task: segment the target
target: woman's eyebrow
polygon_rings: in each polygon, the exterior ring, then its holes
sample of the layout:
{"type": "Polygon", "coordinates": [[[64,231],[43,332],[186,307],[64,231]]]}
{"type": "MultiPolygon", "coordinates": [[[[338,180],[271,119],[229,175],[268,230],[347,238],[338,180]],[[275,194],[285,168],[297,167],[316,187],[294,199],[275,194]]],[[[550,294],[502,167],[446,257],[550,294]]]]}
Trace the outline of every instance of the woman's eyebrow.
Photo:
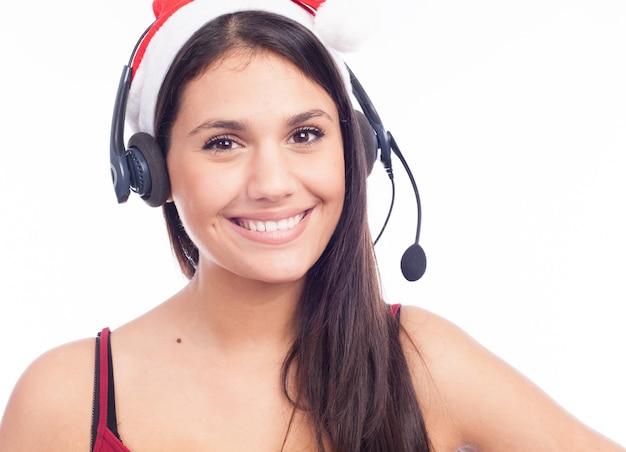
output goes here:
{"type": "Polygon", "coordinates": [[[320,117],[324,117],[332,121],[332,119],[330,115],[324,111],[319,109],[314,109],[301,113],[297,114],[293,116],[288,120],[287,125],[291,127],[301,124],[313,118],[320,117]]]}
{"type": "MultiPolygon", "coordinates": [[[[226,129],[240,131],[247,129],[245,123],[235,120],[207,120],[191,130],[188,134],[188,136],[192,136],[203,130],[216,129],[226,129]]],[[[301,124],[313,118],[322,117],[332,120],[331,115],[320,109],[315,109],[296,114],[289,118],[287,122],[288,127],[292,127],[301,124]]]]}
{"type": "Polygon", "coordinates": [[[188,136],[192,136],[198,133],[203,130],[214,129],[228,129],[238,131],[245,130],[246,127],[244,123],[239,121],[233,120],[208,120],[203,122],[189,132],[188,136]]]}

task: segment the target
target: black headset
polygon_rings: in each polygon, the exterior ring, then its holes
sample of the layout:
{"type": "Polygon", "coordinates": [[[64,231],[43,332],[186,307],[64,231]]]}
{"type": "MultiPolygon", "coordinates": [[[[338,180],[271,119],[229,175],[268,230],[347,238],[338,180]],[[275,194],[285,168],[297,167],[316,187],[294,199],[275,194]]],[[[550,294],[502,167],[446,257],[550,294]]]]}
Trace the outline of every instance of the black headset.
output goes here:
{"type": "MultiPolygon", "coordinates": [[[[170,194],[170,183],[164,156],[154,137],[144,132],[135,133],[129,140],[127,148],[124,143],[124,129],[126,110],[132,75],[132,62],[138,47],[150,28],[148,28],[136,44],[128,64],[124,66],[117,90],[113,113],[110,140],[110,165],[112,180],[118,203],[126,203],[131,191],[135,192],[149,205],[153,207],[163,206],[170,194]]],[[[416,183],[409,167],[391,133],[386,131],[374,106],[361,84],[352,71],[348,68],[353,94],[364,112],[355,111],[364,146],[369,173],[371,172],[378,155],[392,183],[392,196],[389,211],[380,232],[374,242],[376,244],[384,231],[391,215],[395,198],[395,185],[393,175],[391,156],[392,152],[399,158],[410,180],[415,195],[417,210],[417,221],[415,242],[404,253],[401,260],[401,269],[405,278],[410,281],[417,281],[426,271],[426,256],[419,242],[421,226],[421,203],[416,183]]]]}

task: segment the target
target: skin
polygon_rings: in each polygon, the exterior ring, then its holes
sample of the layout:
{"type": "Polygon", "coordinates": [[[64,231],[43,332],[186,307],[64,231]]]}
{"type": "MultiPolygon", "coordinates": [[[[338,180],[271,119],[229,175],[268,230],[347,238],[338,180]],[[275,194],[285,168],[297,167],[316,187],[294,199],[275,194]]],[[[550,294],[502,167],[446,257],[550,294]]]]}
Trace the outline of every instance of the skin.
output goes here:
{"type": "MultiPolygon", "coordinates": [[[[186,288],[151,311],[114,331],[112,338],[119,430],[126,445],[134,452],[229,450],[280,451],[292,411],[280,388],[280,368],[293,332],[293,315],[305,273],[321,254],[339,218],[344,197],[342,145],[337,112],[330,97],[289,63],[274,55],[233,53],[186,86],[181,111],[173,126],[172,145],[167,161],[172,183],[172,196],[186,228],[201,252],[198,272],[186,288]],[[250,221],[277,221],[307,213],[295,227],[273,233],[249,231],[250,221]]],[[[456,326],[419,308],[406,306],[402,309],[403,343],[435,451],[449,452],[469,443],[481,451],[621,451],[625,450],[579,423],[522,376],[471,339],[456,326]],[[419,345],[419,357],[411,342],[419,345]]],[[[15,387],[0,427],[0,451],[87,451],[89,446],[94,364],[94,340],[90,339],[64,345],[41,356],[27,369],[15,387]]],[[[315,450],[311,427],[297,414],[284,451],[315,450]]]]}

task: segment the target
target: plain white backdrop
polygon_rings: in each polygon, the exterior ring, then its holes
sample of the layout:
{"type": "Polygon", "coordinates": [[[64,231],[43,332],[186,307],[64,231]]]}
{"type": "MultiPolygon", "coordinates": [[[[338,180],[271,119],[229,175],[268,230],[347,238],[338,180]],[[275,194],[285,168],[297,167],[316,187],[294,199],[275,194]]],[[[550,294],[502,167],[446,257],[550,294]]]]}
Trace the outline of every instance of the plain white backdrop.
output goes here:
{"type": "MultiPolygon", "coordinates": [[[[390,225],[377,247],[386,298],[391,302],[420,305],[453,321],[530,378],[577,417],[622,444],[626,444],[626,350],[626,236],[626,3],[621,0],[529,0],[522,2],[487,0],[385,0],[379,28],[360,53],[345,57],[368,92],[413,169],[423,200],[422,244],[430,260],[425,277],[416,283],[405,282],[399,270],[400,256],[413,241],[416,220],[413,195],[400,163],[396,160],[397,204],[390,225]]],[[[0,325],[0,411],[20,374],[31,361],[50,347],[97,333],[104,326],[116,327],[161,302],[185,284],[172,257],[159,210],[148,207],[136,198],[118,207],[110,181],[108,155],[110,119],[119,76],[137,38],[152,19],[150,0],[110,0],[106,2],[32,0],[5,5],[0,16],[0,53],[2,57],[1,116],[0,325]]],[[[390,187],[381,166],[370,178],[370,218],[376,234],[389,204],[390,187]]]]}

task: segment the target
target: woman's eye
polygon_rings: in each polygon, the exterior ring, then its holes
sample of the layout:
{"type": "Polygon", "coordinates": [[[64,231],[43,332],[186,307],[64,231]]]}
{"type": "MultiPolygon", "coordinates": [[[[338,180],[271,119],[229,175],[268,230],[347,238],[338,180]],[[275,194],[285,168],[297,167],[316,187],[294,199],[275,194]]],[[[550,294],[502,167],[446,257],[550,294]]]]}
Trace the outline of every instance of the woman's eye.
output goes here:
{"type": "Polygon", "coordinates": [[[227,151],[235,149],[241,146],[237,142],[228,137],[216,137],[208,141],[207,141],[203,147],[204,150],[219,151],[227,151]]]}
{"type": "Polygon", "coordinates": [[[308,144],[324,136],[324,134],[321,130],[314,128],[307,128],[298,130],[292,135],[289,141],[290,143],[301,144],[308,144]]]}

